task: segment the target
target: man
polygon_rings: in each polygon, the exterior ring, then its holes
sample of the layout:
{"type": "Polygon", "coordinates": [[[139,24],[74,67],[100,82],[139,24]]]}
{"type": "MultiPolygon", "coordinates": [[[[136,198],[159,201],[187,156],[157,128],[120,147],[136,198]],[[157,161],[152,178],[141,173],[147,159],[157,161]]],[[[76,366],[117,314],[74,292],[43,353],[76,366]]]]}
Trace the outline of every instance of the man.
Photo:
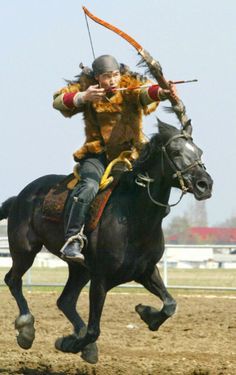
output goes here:
{"type": "Polygon", "coordinates": [[[53,107],[58,110],[66,117],[70,117],[80,112],[84,114],[86,141],[82,148],[74,153],[74,160],[80,162],[80,181],[74,189],[71,196],[72,203],[70,211],[65,227],[65,244],[61,250],[63,257],[80,262],[84,262],[84,257],[81,251],[86,241],[83,231],[85,220],[90,204],[99,190],[100,181],[108,162],[119,156],[122,151],[128,150],[133,151],[133,155],[137,154],[145,142],[145,138],[142,131],[142,115],[146,115],[155,110],[161,100],[166,100],[168,95],[176,96],[175,88],[170,84],[170,90],[163,90],[157,85],[152,85],[147,79],[129,71],[124,65],[120,65],[112,55],[103,55],[93,60],[92,71],[84,68],[77,82],[70,82],[67,87],[60,90],[54,95],[53,107]],[[138,88],[143,85],[147,87],[138,88]],[[116,90],[121,88],[125,90],[116,90]]]}

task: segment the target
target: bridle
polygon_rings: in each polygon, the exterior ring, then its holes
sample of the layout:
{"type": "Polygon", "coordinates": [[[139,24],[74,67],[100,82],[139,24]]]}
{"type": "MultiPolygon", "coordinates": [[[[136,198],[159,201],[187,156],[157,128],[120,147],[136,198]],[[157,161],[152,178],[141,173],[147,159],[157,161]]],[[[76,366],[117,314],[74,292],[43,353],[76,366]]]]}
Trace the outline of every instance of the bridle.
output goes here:
{"type": "Polygon", "coordinates": [[[187,132],[183,131],[179,134],[177,134],[170,138],[162,148],[163,155],[164,155],[168,163],[175,173],[173,174],[173,178],[178,178],[179,182],[182,192],[186,193],[188,191],[188,187],[185,184],[184,180],[183,175],[191,169],[197,166],[199,166],[205,169],[204,163],[202,162],[200,158],[199,158],[185,168],[181,170],[179,170],[173,161],[170,157],[167,151],[167,146],[170,145],[173,140],[181,138],[185,138],[187,140],[191,140],[192,142],[192,137],[187,132]]]}
{"type": "Polygon", "coordinates": [[[181,190],[181,195],[179,199],[176,203],[172,204],[164,204],[154,199],[151,193],[150,186],[151,183],[155,182],[155,179],[149,177],[148,173],[142,174],[138,174],[135,181],[138,185],[146,188],[150,199],[153,203],[159,206],[169,208],[175,206],[182,200],[183,196],[187,193],[189,189],[186,185],[184,178],[184,174],[196,166],[199,166],[205,169],[204,163],[199,158],[185,168],[181,170],[179,170],[175,163],[171,158],[168,153],[167,148],[171,143],[174,139],[184,138],[187,140],[193,140],[190,134],[183,130],[180,134],[177,134],[171,137],[161,148],[162,154],[161,158],[162,162],[162,175],[164,175],[164,157],[171,168],[174,172],[172,178],[178,178],[179,183],[181,190]]]}

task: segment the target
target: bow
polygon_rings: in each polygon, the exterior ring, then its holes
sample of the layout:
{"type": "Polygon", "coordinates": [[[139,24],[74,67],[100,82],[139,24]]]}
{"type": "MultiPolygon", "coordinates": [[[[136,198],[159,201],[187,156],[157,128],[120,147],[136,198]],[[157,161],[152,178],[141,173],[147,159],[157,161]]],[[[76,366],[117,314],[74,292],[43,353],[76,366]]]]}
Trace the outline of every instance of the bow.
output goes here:
{"type": "MultiPolygon", "coordinates": [[[[169,89],[170,84],[165,78],[162,71],[162,68],[159,62],[150,55],[148,51],[147,51],[136,41],[130,36],[115,26],[110,24],[94,15],[85,7],[83,6],[84,13],[91,19],[97,23],[105,27],[119,35],[127,41],[136,49],[138,53],[143,58],[139,64],[143,64],[143,63],[147,66],[150,73],[156,80],[161,88],[165,89],[169,89]]],[[[191,123],[186,114],[186,110],[184,105],[182,101],[173,97],[169,96],[168,98],[171,103],[172,109],[170,110],[175,113],[181,124],[184,130],[191,134],[192,130],[191,123]]]]}

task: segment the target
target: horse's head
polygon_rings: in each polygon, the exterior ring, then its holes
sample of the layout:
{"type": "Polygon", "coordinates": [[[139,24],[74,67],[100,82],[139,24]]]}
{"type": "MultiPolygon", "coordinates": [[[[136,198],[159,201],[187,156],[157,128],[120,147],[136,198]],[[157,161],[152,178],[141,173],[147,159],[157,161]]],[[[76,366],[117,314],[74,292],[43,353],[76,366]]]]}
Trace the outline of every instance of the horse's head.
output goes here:
{"type": "Polygon", "coordinates": [[[186,128],[186,130],[180,130],[168,124],[164,123],[159,120],[158,123],[160,140],[162,145],[161,148],[164,172],[165,174],[168,173],[172,180],[171,186],[180,188],[183,192],[187,191],[193,193],[197,200],[202,200],[211,197],[212,188],[213,182],[211,177],[206,171],[205,167],[201,159],[202,154],[202,150],[194,144],[191,135],[192,130],[190,122],[186,128]]]}

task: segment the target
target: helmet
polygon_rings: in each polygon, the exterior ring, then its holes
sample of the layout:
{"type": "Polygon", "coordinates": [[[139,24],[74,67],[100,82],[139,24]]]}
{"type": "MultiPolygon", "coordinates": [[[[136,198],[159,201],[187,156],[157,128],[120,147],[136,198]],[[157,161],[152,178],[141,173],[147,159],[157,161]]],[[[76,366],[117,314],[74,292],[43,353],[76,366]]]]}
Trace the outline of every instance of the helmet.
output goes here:
{"type": "Polygon", "coordinates": [[[117,70],[120,70],[120,65],[114,57],[110,55],[102,55],[94,60],[92,64],[92,68],[93,70],[94,76],[97,76],[104,73],[117,70]]]}

